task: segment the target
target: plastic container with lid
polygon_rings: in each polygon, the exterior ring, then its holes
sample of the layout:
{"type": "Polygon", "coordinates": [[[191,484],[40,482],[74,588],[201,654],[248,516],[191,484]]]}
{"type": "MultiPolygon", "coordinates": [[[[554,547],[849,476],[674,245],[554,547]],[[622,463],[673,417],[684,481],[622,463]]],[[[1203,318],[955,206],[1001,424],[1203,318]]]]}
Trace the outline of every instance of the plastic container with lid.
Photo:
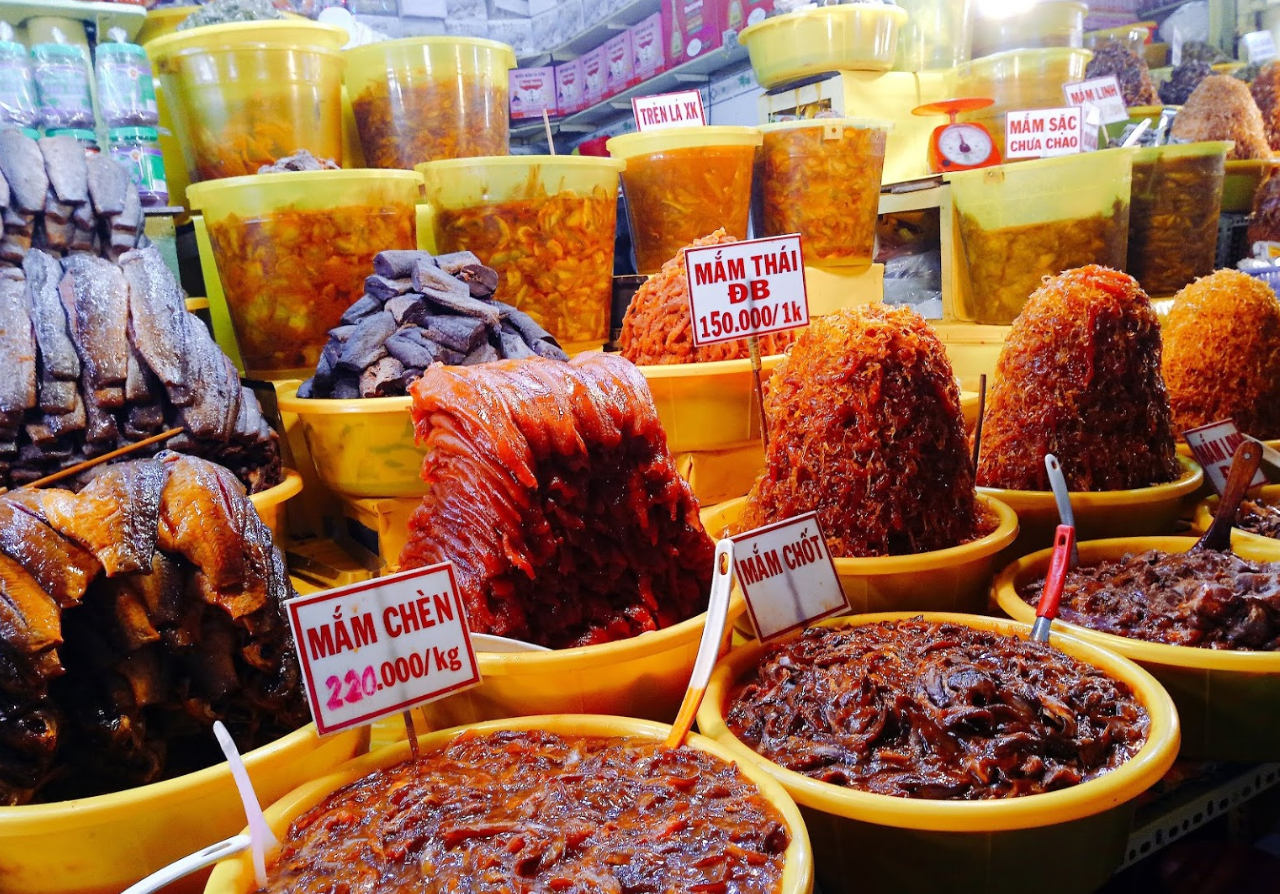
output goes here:
{"type": "Polygon", "coordinates": [[[869,265],[872,261],[886,142],[892,126],[891,122],[852,118],[822,118],[762,125],[763,143],[756,168],[756,189],[760,197],[760,235],[775,236],[798,232],[804,237],[805,262],[820,266],[839,265],[869,265]]]}
{"type": "Polygon", "coordinates": [[[950,68],[968,62],[971,58],[975,12],[975,0],[898,0],[898,5],[908,13],[909,18],[900,28],[894,69],[902,71],[918,71],[950,68]]]}
{"type": "Polygon", "coordinates": [[[103,120],[108,128],[156,126],[159,120],[157,100],[150,62],[142,46],[126,42],[122,29],[112,28],[112,41],[99,43],[95,51],[95,68],[98,87],[98,98],[103,120]]]}
{"type": "Polygon", "coordinates": [[[144,207],[163,207],[168,205],[169,197],[164,162],[159,144],[159,134],[154,127],[121,127],[108,130],[108,140],[110,155],[129,169],[131,178],[138,189],[141,203],[144,207]]]}
{"type": "Polygon", "coordinates": [[[908,13],[894,5],[863,4],[853,3],[814,8],[768,18],[743,30],[737,38],[747,48],[752,67],[761,86],[767,89],[813,75],[838,70],[889,71],[894,65],[899,29],[908,19],[908,13]]]}
{"type": "Polygon", "coordinates": [[[427,204],[431,205],[435,248],[440,253],[469,250],[500,273],[499,298],[536,318],[570,353],[602,347],[608,339],[613,278],[618,179],[625,163],[617,159],[546,155],[444,160],[417,166],[425,178],[427,204]]]}
{"type": "Polygon", "coordinates": [[[1127,258],[1132,154],[1124,150],[1107,150],[948,174],[966,265],[956,291],[954,312],[961,321],[1009,325],[1044,277],[1092,263],[1123,270],[1127,258]]]}
{"type": "Polygon", "coordinates": [[[1227,154],[1235,144],[1225,141],[1140,148],[1134,151],[1127,270],[1152,298],[1169,297],[1198,277],[1210,274],[1215,269],[1217,237],[1227,154]]]}
{"type": "Polygon", "coordinates": [[[11,124],[23,128],[32,128],[38,126],[41,120],[37,92],[31,66],[31,59],[26,47],[15,39],[13,28],[8,23],[0,22],[0,125],[11,124]]]}
{"type": "Polygon", "coordinates": [[[1005,115],[1008,111],[1062,107],[1064,103],[1063,85],[1084,80],[1086,68],[1092,56],[1092,51],[1065,47],[1013,50],[977,59],[959,69],[959,94],[968,97],[983,97],[993,99],[995,104],[980,111],[962,114],[961,120],[982,123],[990,130],[999,149],[1004,155],[1005,115]]]}
{"type": "Polygon", "coordinates": [[[158,75],[181,144],[191,182],[254,174],[260,168],[301,149],[342,164],[341,87],[343,60],[339,49],[346,40],[345,30],[304,20],[293,19],[206,26],[153,39],[146,48],[158,75]]]}
{"type": "Polygon", "coordinates": [[[39,99],[41,120],[46,128],[84,128],[91,129],[96,125],[90,87],[90,70],[84,50],[75,44],[52,42],[37,44],[31,47],[32,69],[39,99]]]}
{"type": "Polygon", "coordinates": [[[87,154],[97,154],[101,151],[98,141],[97,133],[93,129],[70,128],[55,128],[46,131],[46,136],[53,137],[62,135],[69,136],[78,142],[87,154]]]}
{"type": "Polygon", "coordinates": [[[611,155],[627,162],[622,179],[638,273],[653,274],[684,247],[722,227],[735,239],[747,239],[753,166],[757,150],[764,138],[755,127],[711,126],[650,131],[611,138],[606,145],[611,155]]]}
{"type": "MultiPolygon", "coordinates": [[[[903,894],[1021,894],[1029,890],[1081,894],[1102,886],[1123,859],[1138,798],[1170,770],[1179,746],[1179,720],[1169,696],[1143,668],[1083,639],[1054,632],[1052,646],[1128,685],[1151,717],[1147,739],[1141,749],[1120,766],[1087,782],[1046,793],[990,800],[942,800],[881,795],[824,782],[784,768],[756,753],[729,730],[724,718],[737,683],[761,658],[764,647],[754,643],[735,649],[717,665],[697,715],[699,730],[727,748],[742,765],[760,767],[777,779],[802,808],[813,844],[818,883],[825,894],[859,894],[869,891],[903,894]]],[[[947,622],[1028,638],[1030,626],[1003,619],[944,613],[924,613],[926,622],[947,622]]],[[[913,614],[889,613],[819,621],[820,626],[862,625],[912,618],[913,614]]]]}
{"type": "Polygon", "coordinates": [[[345,78],[366,162],[372,167],[409,169],[418,164],[434,160],[508,154],[508,70],[516,65],[514,50],[506,44],[478,38],[426,37],[387,41],[354,48],[344,53],[347,66],[345,78]]]}
{"type": "Polygon", "coordinates": [[[1008,50],[1044,47],[1083,47],[1084,23],[1089,8],[1086,3],[1073,0],[1042,0],[1033,4],[999,3],[979,4],[977,20],[975,24],[973,54],[977,58],[1008,50]]]}
{"type": "Polygon", "coordinates": [[[374,255],[385,249],[416,249],[416,208],[421,178],[416,172],[357,169],[258,175],[192,185],[186,193],[193,210],[202,211],[241,356],[248,374],[266,379],[303,378],[313,373],[329,329],[336,327],[347,308],[362,296],[374,255]]]}
{"type": "Polygon", "coordinates": [[[1117,41],[1140,57],[1144,59],[1145,47],[1150,37],[1152,23],[1134,23],[1106,29],[1087,32],[1083,35],[1083,46],[1090,49],[1096,49],[1106,45],[1111,41],[1117,41]]]}

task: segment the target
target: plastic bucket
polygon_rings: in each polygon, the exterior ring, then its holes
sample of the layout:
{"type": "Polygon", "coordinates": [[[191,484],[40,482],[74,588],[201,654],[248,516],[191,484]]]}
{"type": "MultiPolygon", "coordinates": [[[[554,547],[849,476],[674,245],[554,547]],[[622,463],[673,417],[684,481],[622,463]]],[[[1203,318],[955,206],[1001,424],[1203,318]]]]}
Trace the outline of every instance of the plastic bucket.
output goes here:
{"type": "Polygon", "coordinates": [[[409,169],[418,164],[439,159],[507,155],[509,137],[508,70],[516,66],[515,51],[505,43],[477,38],[425,37],[393,40],[356,47],[344,53],[347,66],[345,78],[366,163],[371,167],[409,169]]]}
{"type": "Polygon", "coordinates": [[[624,135],[610,139],[606,145],[611,155],[627,162],[622,178],[637,267],[642,274],[653,274],[684,247],[722,227],[735,239],[747,239],[753,166],[757,148],[762,144],[762,134],[754,127],[712,126],[692,128],[677,128],[624,135]]]}
{"type": "Polygon", "coordinates": [[[191,182],[255,174],[261,166],[302,149],[342,165],[341,106],[342,60],[339,48],[347,39],[343,29],[302,20],[222,24],[177,32],[151,40],[146,48],[161,83],[179,138],[191,182]]]}
{"type": "Polygon", "coordinates": [[[908,13],[908,21],[900,27],[894,70],[914,72],[925,70],[949,69],[969,61],[971,57],[975,14],[975,0],[899,0],[898,5],[908,13]]]}
{"type": "Polygon", "coordinates": [[[975,27],[974,56],[983,57],[1005,51],[1032,48],[1080,48],[1084,42],[1084,24],[1089,8],[1086,3],[1069,0],[1044,0],[1033,5],[1021,4],[992,4],[985,7],[979,4],[979,14],[975,27]]]}
{"type": "MultiPolygon", "coordinates": [[[[646,365],[638,367],[649,387],[658,416],[667,437],[668,449],[674,454],[695,451],[721,450],[760,443],[760,416],[750,359],[684,364],[646,365]]],[[[762,357],[762,382],[766,382],[784,355],[762,357]]]]}
{"type": "Polygon", "coordinates": [[[619,173],[626,164],[616,159],[564,156],[523,156],[438,161],[417,166],[426,181],[426,202],[430,206],[437,252],[471,251],[500,274],[499,298],[532,316],[571,353],[602,347],[608,339],[613,286],[614,250],[619,173]]]}
{"type": "Polygon", "coordinates": [[[260,518],[271,532],[274,539],[279,543],[284,532],[285,510],[284,503],[301,492],[303,485],[302,477],[293,469],[285,469],[283,479],[278,485],[248,496],[260,518]]]}
{"type": "Polygon", "coordinates": [[[760,85],[767,89],[812,75],[839,70],[888,71],[894,66],[899,30],[908,20],[907,12],[892,5],[865,5],[851,4],[809,9],[768,18],[743,30],[738,36],[739,42],[747,48],[751,64],[760,85]]]}
{"type": "Polygon", "coordinates": [[[269,379],[305,378],[313,373],[329,329],[336,327],[347,308],[361,297],[374,255],[385,249],[416,249],[416,205],[421,177],[415,172],[358,169],[342,171],[296,172],[236,178],[193,185],[187,191],[192,207],[202,211],[242,360],[249,375],[269,379]]]}

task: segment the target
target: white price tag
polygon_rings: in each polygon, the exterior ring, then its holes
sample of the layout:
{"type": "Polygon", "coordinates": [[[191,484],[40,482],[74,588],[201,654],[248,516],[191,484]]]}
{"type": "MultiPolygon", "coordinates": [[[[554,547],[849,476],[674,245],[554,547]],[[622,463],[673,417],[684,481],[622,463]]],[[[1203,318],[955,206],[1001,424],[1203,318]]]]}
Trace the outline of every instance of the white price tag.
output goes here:
{"type": "Polygon", "coordinates": [[[735,573],[746,600],[748,613],[758,639],[768,641],[827,617],[850,612],[851,608],[841,586],[815,513],[811,512],[732,537],[735,573]]]}
{"type": "Polygon", "coordinates": [[[286,605],[302,667],[311,711],[320,734],[327,734],[372,722],[481,683],[464,610],[449,562],[290,600],[286,605]]]}
{"type": "Polygon", "coordinates": [[[807,326],[810,321],[800,236],[794,234],[720,245],[685,249],[694,345],[699,346],[807,326]]]}
{"type": "Polygon", "coordinates": [[[1067,106],[1083,106],[1087,103],[1097,107],[1101,114],[1101,124],[1117,123],[1130,120],[1118,79],[1114,74],[1064,85],[1063,92],[1067,106]]]}
{"type": "Polygon", "coordinates": [[[1249,63],[1261,65],[1274,60],[1277,56],[1277,50],[1273,36],[1270,31],[1265,30],[1247,33],[1241,39],[1246,48],[1249,63]]]}
{"type": "Polygon", "coordinates": [[[658,95],[632,98],[633,110],[638,130],[642,132],[677,127],[703,126],[706,122],[704,108],[700,91],[692,90],[658,95]]]}
{"type": "Polygon", "coordinates": [[[1051,157],[1076,154],[1084,150],[1083,132],[1085,127],[1083,110],[1079,107],[1019,111],[1012,111],[1006,114],[1006,159],[1017,159],[1051,157]]]}
{"type": "MultiPolygon", "coordinates": [[[[1233,420],[1224,420],[1186,431],[1183,434],[1197,461],[1204,469],[1206,475],[1219,495],[1224,492],[1231,464],[1236,450],[1246,438],[1238,430],[1233,420]]],[[[1250,483],[1250,488],[1267,483],[1265,475],[1259,470],[1250,483]]]]}

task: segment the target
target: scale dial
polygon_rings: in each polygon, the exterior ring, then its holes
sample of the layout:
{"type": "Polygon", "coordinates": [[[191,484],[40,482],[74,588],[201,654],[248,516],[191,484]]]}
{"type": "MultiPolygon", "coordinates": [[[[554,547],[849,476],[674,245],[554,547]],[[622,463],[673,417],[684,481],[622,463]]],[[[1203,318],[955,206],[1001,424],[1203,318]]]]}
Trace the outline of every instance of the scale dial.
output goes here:
{"type": "Polygon", "coordinates": [[[942,127],[937,137],[937,147],[944,169],[959,169],[977,167],[988,161],[993,152],[994,144],[990,133],[981,127],[970,124],[956,123],[942,127]]]}

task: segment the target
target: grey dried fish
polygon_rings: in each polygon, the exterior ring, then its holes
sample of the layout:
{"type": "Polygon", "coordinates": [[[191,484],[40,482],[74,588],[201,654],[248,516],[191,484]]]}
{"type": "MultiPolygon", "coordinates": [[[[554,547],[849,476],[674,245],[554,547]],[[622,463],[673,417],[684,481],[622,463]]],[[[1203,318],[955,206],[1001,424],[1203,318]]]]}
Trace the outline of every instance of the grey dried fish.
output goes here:
{"type": "Polygon", "coordinates": [[[124,209],[130,181],[127,169],[110,156],[98,154],[86,158],[88,172],[87,181],[89,194],[94,209],[98,216],[105,217],[121,213],[124,209]]]}
{"type": "Polygon", "coordinates": [[[445,272],[451,275],[455,275],[464,268],[470,266],[483,266],[483,262],[471,251],[460,251],[437,256],[435,260],[438,266],[445,272]]]}
{"type": "Polygon", "coordinates": [[[465,355],[476,348],[486,339],[488,328],[484,320],[471,317],[462,317],[443,315],[432,315],[424,318],[418,324],[428,338],[450,349],[461,352],[465,355]]]}
{"type": "Polygon", "coordinates": [[[426,315],[427,307],[421,296],[414,294],[395,297],[387,301],[384,309],[391,313],[397,325],[402,325],[408,320],[420,319],[426,315]]]}
{"type": "Polygon", "coordinates": [[[470,291],[466,285],[452,276],[445,273],[432,263],[419,262],[414,269],[412,277],[412,282],[415,291],[431,296],[437,294],[445,296],[451,295],[468,296],[470,291]]]}
{"type": "Polygon", "coordinates": [[[25,274],[20,270],[0,270],[0,357],[4,358],[5,370],[0,379],[0,415],[12,425],[19,422],[24,411],[35,407],[37,399],[36,360],[36,341],[27,301],[25,274]]]}
{"type": "Polygon", "coordinates": [[[501,359],[496,349],[489,343],[485,342],[465,357],[460,365],[469,366],[495,361],[501,359]]]}
{"type": "Polygon", "coordinates": [[[88,186],[88,169],[85,151],[75,139],[67,134],[44,138],[38,140],[38,147],[43,157],[45,170],[53,190],[61,202],[71,205],[78,205],[89,201],[88,186]]]}
{"type": "Polygon", "coordinates": [[[382,310],[382,302],[371,296],[365,295],[347,309],[340,318],[340,323],[347,325],[353,325],[382,310]]]}
{"type": "Polygon", "coordinates": [[[23,264],[27,285],[27,299],[41,357],[42,377],[47,380],[54,379],[71,381],[78,380],[80,373],[80,361],[71,337],[68,316],[59,291],[59,284],[63,275],[62,267],[53,257],[37,249],[28,252],[23,264]]]}
{"type": "Polygon", "coordinates": [[[491,298],[496,292],[499,282],[499,273],[492,268],[481,265],[470,265],[461,269],[457,274],[457,278],[468,285],[471,296],[477,298],[491,298]]]}
{"type": "Polygon", "coordinates": [[[405,367],[419,367],[424,368],[430,365],[438,359],[436,346],[429,347],[424,345],[419,341],[399,333],[387,339],[385,345],[387,352],[405,367]]]}
{"type": "Polygon", "coordinates": [[[388,250],[377,253],[374,258],[373,263],[375,274],[391,279],[399,279],[411,277],[415,267],[419,262],[429,264],[434,263],[432,256],[427,251],[413,250],[388,250]]]}
{"type": "Polygon", "coordinates": [[[345,324],[329,330],[328,334],[330,338],[341,343],[346,341],[356,328],[356,324],[345,324]]]}
{"type": "Polygon", "coordinates": [[[384,343],[395,331],[397,327],[391,314],[383,311],[361,321],[344,346],[337,365],[341,368],[355,372],[361,371],[386,355],[384,343]]]}
{"type": "MultiPolygon", "coordinates": [[[[13,127],[0,128],[0,170],[8,184],[11,194],[9,205],[29,214],[36,214],[43,211],[48,184],[44,161],[37,142],[13,127]]],[[[6,218],[6,228],[10,224],[6,218]]]]}
{"type": "Polygon", "coordinates": [[[537,356],[535,353],[518,333],[502,331],[500,335],[502,355],[507,359],[524,359],[537,356]]]}
{"type": "Polygon", "coordinates": [[[411,278],[392,279],[379,275],[374,275],[366,278],[365,283],[365,293],[384,302],[413,290],[413,282],[411,278]]]}
{"type": "Polygon", "coordinates": [[[364,371],[360,376],[359,387],[361,398],[366,398],[387,396],[393,391],[398,389],[404,368],[400,361],[393,357],[389,356],[381,359],[364,371]]]}
{"type": "Polygon", "coordinates": [[[497,311],[491,304],[470,297],[465,291],[461,294],[453,293],[441,293],[429,288],[424,293],[429,301],[438,308],[458,314],[475,318],[483,321],[491,327],[496,328],[500,322],[500,317],[497,311]]]}

